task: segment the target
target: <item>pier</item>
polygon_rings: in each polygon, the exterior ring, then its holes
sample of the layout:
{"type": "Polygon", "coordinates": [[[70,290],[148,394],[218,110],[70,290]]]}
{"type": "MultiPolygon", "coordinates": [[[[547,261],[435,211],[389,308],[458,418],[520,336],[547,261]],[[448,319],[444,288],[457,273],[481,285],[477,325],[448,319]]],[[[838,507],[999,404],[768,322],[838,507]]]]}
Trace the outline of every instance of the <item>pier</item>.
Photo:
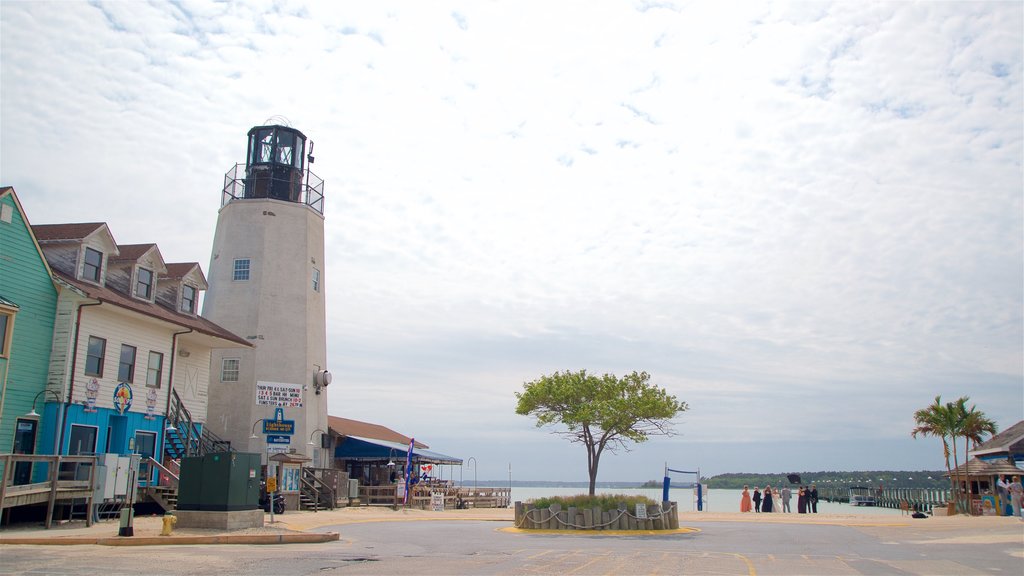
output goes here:
{"type": "MultiPolygon", "coordinates": [[[[946,489],[920,488],[876,488],[871,491],[874,498],[874,506],[895,509],[904,509],[903,502],[907,504],[905,509],[911,512],[918,511],[927,513],[932,511],[934,507],[945,508],[950,498],[950,491],[946,489]]],[[[818,488],[820,501],[849,503],[849,487],[837,487],[818,488]]]]}

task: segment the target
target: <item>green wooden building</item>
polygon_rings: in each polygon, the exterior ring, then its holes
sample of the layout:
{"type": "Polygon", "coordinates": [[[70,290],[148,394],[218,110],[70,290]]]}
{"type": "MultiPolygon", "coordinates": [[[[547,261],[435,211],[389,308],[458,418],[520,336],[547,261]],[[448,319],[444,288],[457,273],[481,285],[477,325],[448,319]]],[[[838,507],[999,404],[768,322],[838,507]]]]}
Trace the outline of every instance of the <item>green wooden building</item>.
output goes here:
{"type": "MultiPolygon", "coordinates": [[[[34,414],[42,414],[44,402],[58,403],[55,393],[45,394],[52,344],[58,293],[48,266],[13,187],[1,187],[0,192],[0,453],[53,454],[53,447],[40,446],[41,426],[56,426],[34,414]]],[[[15,466],[13,478],[15,484],[29,483],[32,473],[30,463],[21,463],[15,466]]]]}

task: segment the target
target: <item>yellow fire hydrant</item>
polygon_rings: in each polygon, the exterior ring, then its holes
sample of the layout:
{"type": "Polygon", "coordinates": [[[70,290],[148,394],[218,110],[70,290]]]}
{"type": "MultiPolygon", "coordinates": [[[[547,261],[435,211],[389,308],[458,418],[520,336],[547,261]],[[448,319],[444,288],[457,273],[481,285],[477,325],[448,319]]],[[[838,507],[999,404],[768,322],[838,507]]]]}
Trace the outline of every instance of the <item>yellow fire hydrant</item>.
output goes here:
{"type": "Polygon", "coordinates": [[[170,536],[178,519],[173,514],[165,514],[162,519],[163,521],[163,525],[162,530],[160,534],[162,536],[170,536]]]}

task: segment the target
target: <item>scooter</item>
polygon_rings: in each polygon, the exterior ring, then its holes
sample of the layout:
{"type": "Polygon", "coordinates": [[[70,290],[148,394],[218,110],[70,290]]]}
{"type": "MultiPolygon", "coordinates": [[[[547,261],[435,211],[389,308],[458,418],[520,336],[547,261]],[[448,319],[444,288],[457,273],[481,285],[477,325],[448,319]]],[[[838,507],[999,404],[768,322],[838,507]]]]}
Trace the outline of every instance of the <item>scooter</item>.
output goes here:
{"type": "MultiPolygon", "coordinates": [[[[279,492],[273,492],[273,510],[275,514],[283,514],[285,509],[285,497],[279,492]]],[[[269,496],[266,490],[265,481],[261,485],[261,494],[259,503],[265,512],[270,512],[271,508],[271,504],[269,496]]]]}

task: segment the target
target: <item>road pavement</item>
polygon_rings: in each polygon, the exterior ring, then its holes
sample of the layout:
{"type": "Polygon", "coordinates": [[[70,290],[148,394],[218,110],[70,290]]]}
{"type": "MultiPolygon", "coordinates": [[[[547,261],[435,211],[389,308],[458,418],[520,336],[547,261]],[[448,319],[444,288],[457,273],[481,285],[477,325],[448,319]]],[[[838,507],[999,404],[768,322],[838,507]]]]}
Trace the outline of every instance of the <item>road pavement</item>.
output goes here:
{"type": "MultiPolygon", "coordinates": [[[[0,530],[0,574],[210,574],[325,575],[336,574],[462,574],[501,575],[576,574],[736,574],[751,575],[852,574],[862,575],[911,574],[1024,574],[1024,523],[1012,518],[984,517],[920,518],[887,516],[708,513],[681,513],[680,524],[698,530],[676,534],[607,535],[599,532],[537,533],[514,529],[511,510],[395,511],[385,508],[356,508],[325,512],[286,513],[273,525],[250,530],[248,534],[336,534],[338,538],[320,543],[215,545],[212,540],[200,544],[179,540],[175,546],[111,546],[98,543],[117,534],[117,522],[105,522],[89,527],[70,525],[48,530],[26,527],[0,530]],[[40,537],[50,542],[74,538],[95,540],[90,544],[67,546],[17,543],[40,537]]],[[[160,538],[166,543],[186,537],[213,537],[225,534],[183,529],[171,537],[158,537],[160,518],[139,518],[135,524],[135,538],[160,538]]]]}

